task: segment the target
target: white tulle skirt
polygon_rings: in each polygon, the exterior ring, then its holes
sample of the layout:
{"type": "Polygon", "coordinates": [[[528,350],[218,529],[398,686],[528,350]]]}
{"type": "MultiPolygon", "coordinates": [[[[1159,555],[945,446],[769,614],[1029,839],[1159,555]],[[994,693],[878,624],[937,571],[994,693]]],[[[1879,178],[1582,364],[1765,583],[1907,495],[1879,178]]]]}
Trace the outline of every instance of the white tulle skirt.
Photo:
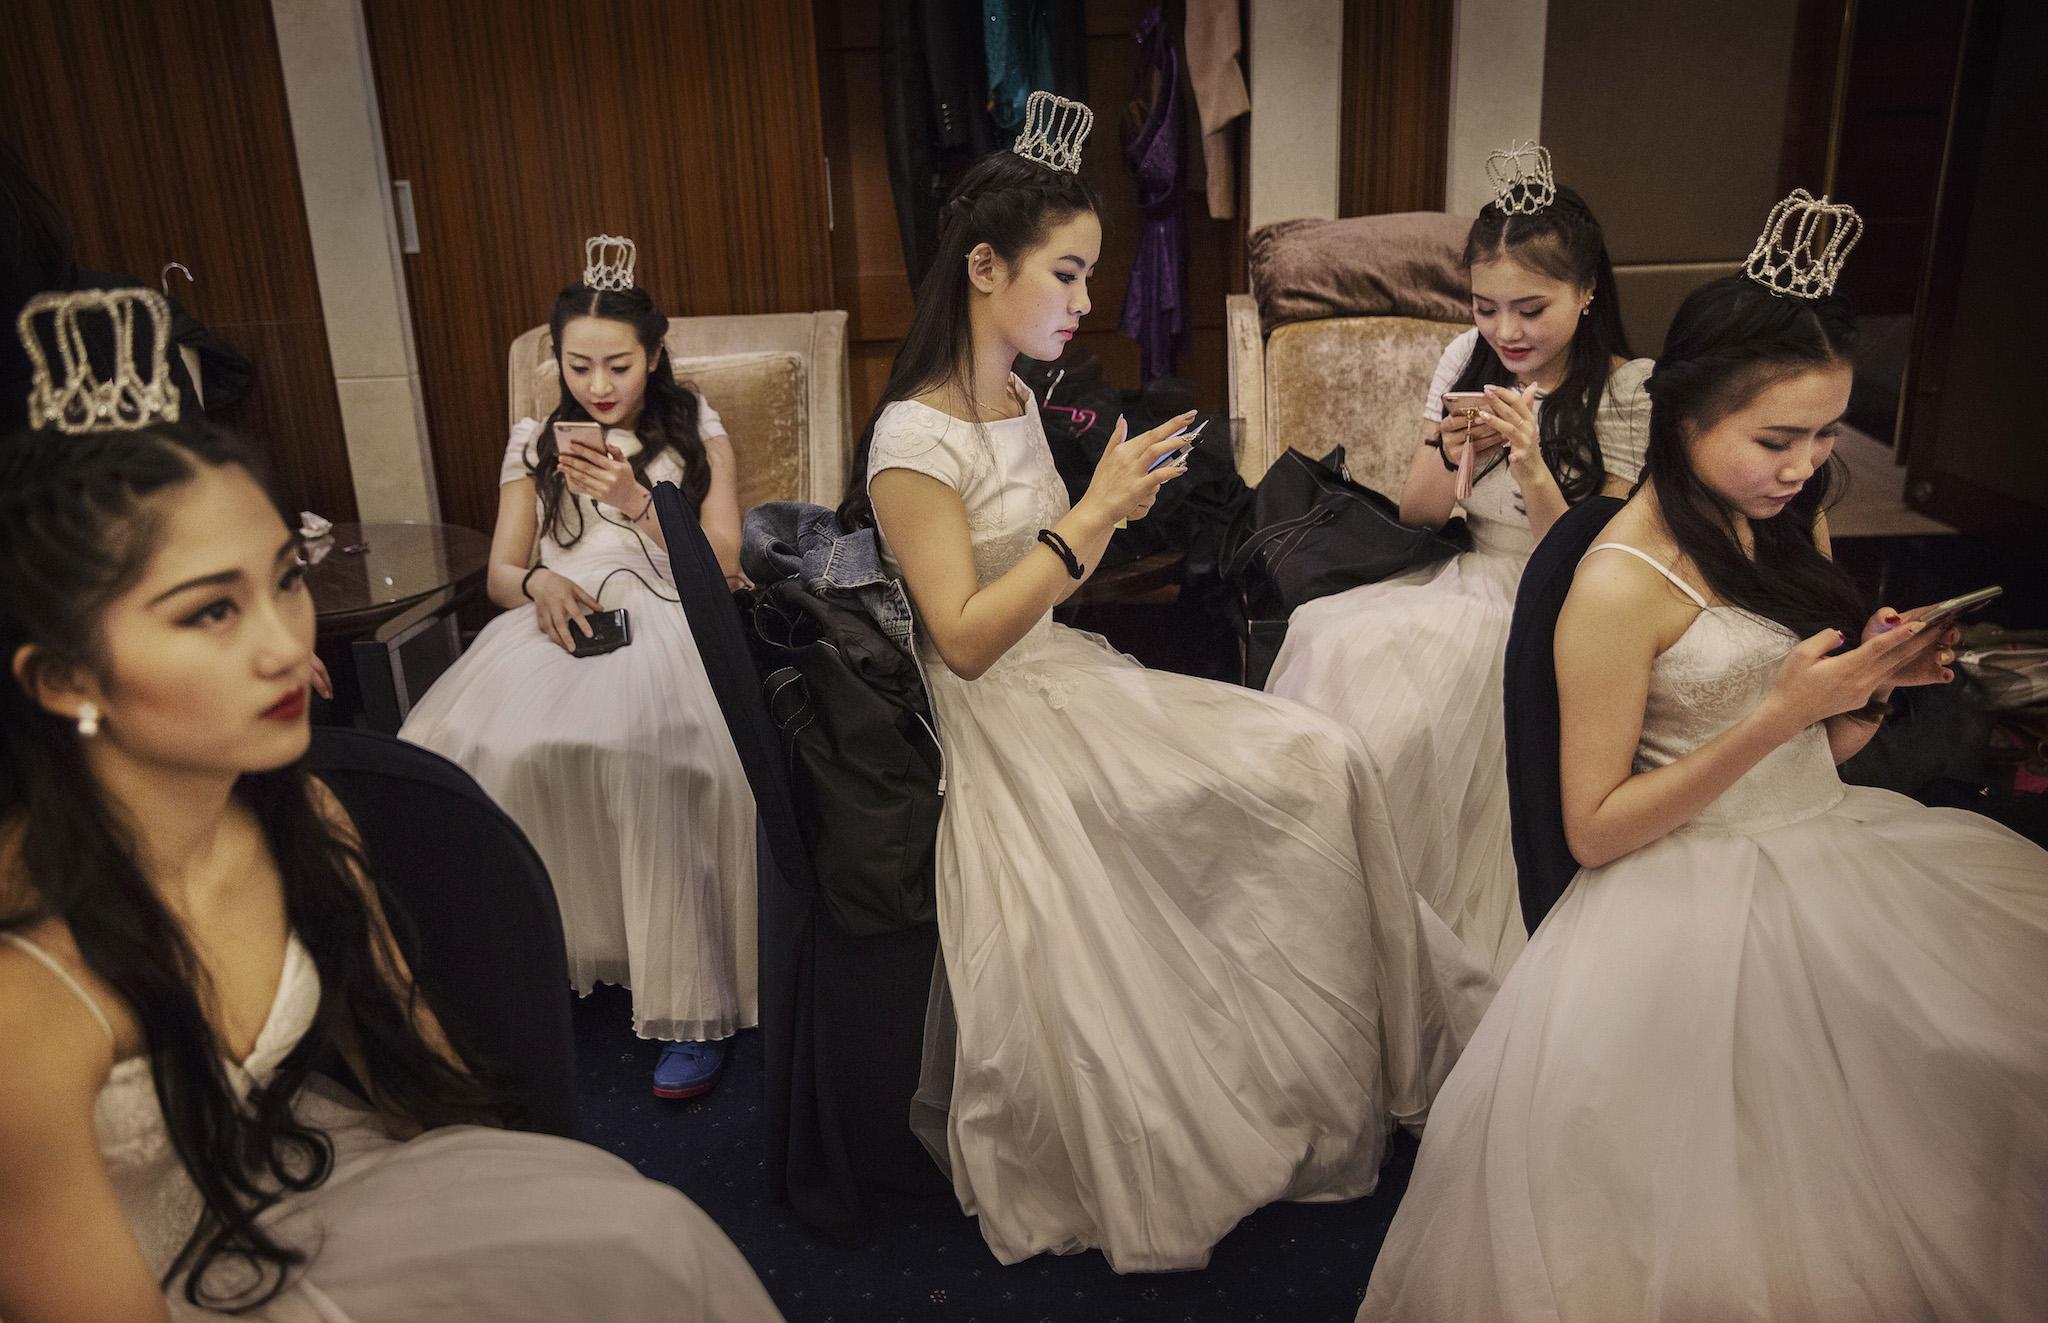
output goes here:
{"type": "Polygon", "coordinates": [[[1242,1216],[1275,1199],[1348,1199],[1373,1190],[1392,1123],[1418,1123],[1492,992],[1492,981],[1415,893],[1389,823],[1381,777],[1353,737],[1306,708],[1235,687],[1147,670],[1091,636],[1045,622],[974,683],[930,666],[949,778],[937,855],[939,925],[957,1040],[945,1015],[932,1017],[935,1046],[923,1096],[951,1104],[938,1140],[959,1197],[1001,1262],[1098,1246],[1119,1272],[1196,1268],[1242,1216]]]}
{"type": "Polygon", "coordinates": [[[1925,808],[1891,792],[1850,787],[1831,811],[1749,835],[1687,828],[1575,881],[1531,942],[1437,1101],[1410,1187],[1375,1268],[1360,1320],[1658,1320],[1771,1322],[2048,1319],[2048,853],[1975,814],[1925,808]]]}
{"type": "MultiPolygon", "coordinates": [[[[670,1041],[720,1039],[757,1023],[755,810],[745,778],[682,611],[622,573],[606,585],[602,604],[629,608],[632,644],[603,656],[575,658],[538,631],[531,608],[512,609],[494,619],[412,712],[400,735],[462,765],[526,832],[548,868],[562,910],[572,983],[582,993],[601,981],[630,987],[637,1033],[670,1041]]],[[[602,577],[584,574],[586,592],[597,588],[602,577]]]]}
{"type": "Polygon", "coordinates": [[[1413,573],[1309,602],[1295,610],[1266,688],[1332,716],[1357,733],[1384,773],[1390,817],[1415,862],[1424,897],[1497,976],[1504,976],[1526,943],[1510,834],[1503,707],[1503,665],[1514,599],[1528,550],[1484,546],[1413,573]]]}
{"type": "MultiPolygon", "coordinates": [[[[311,1256],[274,1300],[244,1317],[263,1323],[557,1323],[566,1319],[619,1320],[687,1319],[697,1323],[774,1323],[781,1318],[748,1264],[717,1226],[676,1190],[640,1176],[630,1165],[596,1148],[560,1138],[464,1126],[433,1131],[404,1143],[389,1139],[357,1101],[318,1079],[297,1104],[301,1115],[326,1131],[335,1144],[335,1168],[323,1186],[280,1205],[264,1221],[273,1236],[311,1256]]],[[[221,1315],[191,1308],[178,1281],[169,1295],[174,1320],[219,1319],[221,1315]]]]}

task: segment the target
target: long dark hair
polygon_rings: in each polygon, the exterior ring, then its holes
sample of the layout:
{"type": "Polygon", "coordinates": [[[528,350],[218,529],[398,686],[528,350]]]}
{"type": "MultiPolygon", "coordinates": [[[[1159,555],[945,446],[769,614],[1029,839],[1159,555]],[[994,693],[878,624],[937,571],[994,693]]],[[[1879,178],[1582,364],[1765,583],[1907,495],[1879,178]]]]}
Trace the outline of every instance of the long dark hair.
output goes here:
{"type": "MultiPolygon", "coordinates": [[[[1615,357],[1632,358],[1621,319],[1616,281],[1599,222],[1575,190],[1559,186],[1551,204],[1532,214],[1509,214],[1496,202],[1487,203],[1471,226],[1462,259],[1465,266],[1505,259],[1592,292],[1592,303],[1573,332],[1564,379],[1545,401],[1539,416],[1539,451],[1568,502],[1575,502],[1600,490],[1606,471],[1596,432],[1599,409],[1615,357]]],[[[1515,378],[1489,342],[1481,336],[1453,389],[1470,392],[1488,384],[1510,386],[1515,378]]]]}
{"type": "Polygon", "coordinates": [[[1754,554],[1746,553],[1738,538],[1734,513],[1696,476],[1686,442],[1744,405],[1767,387],[1808,370],[1849,363],[1857,331],[1849,305],[1837,296],[1810,300],[1778,296],[1738,272],[1708,283],[1690,293],[1674,317],[1662,354],[1646,384],[1652,403],[1645,474],[1676,545],[1719,598],[1783,625],[1803,639],[1832,626],[1858,638],[1866,614],[1861,594],[1847,575],[1817,548],[1814,524],[1846,474],[1837,455],[1829,458],[1785,509],[1765,520],[1750,520],[1754,554]]]}
{"type": "Polygon", "coordinates": [[[676,381],[664,341],[669,321],[643,289],[597,290],[578,283],[560,293],[548,321],[561,384],[560,403],[544,422],[535,440],[533,473],[541,503],[540,534],[566,547],[579,542],[584,530],[579,505],[565,500],[565,481],[561,473],[553,426],[558,421],[594,421],[568,389],[567,372],[562,362],[562,334],[568,321],[586,315],[631,325],[649,360],[648,379],[641,413],[635,431],[642,448],[630,461],[636,479],[647,486],[647,466],[665,450],[673,451],[684,468],[680,489],[693,511],[698,511],[711,483],[709,463],[699,431],[699,403],[693,390],[676,381]],[[578,510],[575,530],[569,529],[568,510],[578,510]]]}
{"type": "Polygon", "coordinates": [[[287,920],[319,972],[321,995],[315,1026],[267,1083],[241,1104],[223,1068],[224,1047],[202,1008],[204,973],[184,929],[143,873],[133,841],[89,768],[79,733],[33,698],[34,679],[50,666],[104,675],[106,653],[100,625],[105,607],[138,580],[156,549],[166,504],[202,469],[238,466],[256,476],[256,462],[238,442],[203,425],[84,438],[24,432],[0,442],[0,658],[33,644],[31,683],[0,682],[0,823],[18,824],[29,908],[0,920],[7,929],[54,917],[67,927],[85,964],[115,991],[140,1024],[168,1138],[205,1204],[205,1215],[164,1279],[190,1268],[184,1294],[193,1304],[242,1312],[273,1297],[303,1253],[277,1242],[256,1219],[284,1194],[316,1188],[330,1173],[333,1149],[326,1135],[294,1118],[290,1105],[320,1054],[351,1028],[371,1062],[378,1096],[422,1125],[510,1120],[492,1090],[430,1050],[413,1027],[417,990],[393,991],[380,965],[378,933],[356,879],[364,876],[361,852],[332,829],[300,764],[240,777],[233,792],[258,821],[281,878],[287,920]],[[229,1289],[216,1293],[207,1279],[213,1269],[229,1289]]]}
{"type": "Polygon", "coordinates": [[[1015,263],[1040,243],[1050,229],[1083,212],[1100,213],[1100,201],[1093,187],[1080,175],[1050,168],[1005,149],[987,155],[968,170],[945,205],[936,255],[917,292],[910,325],[894,359],[889,378],[856,443],[846,492],[837,516],[847,530],[874,525],[866,472],[875,424],[888,405],[918,396],[943,385],[968,386],[974,371],[966,256],[984,241],[1006,265],[1015,263]]]}

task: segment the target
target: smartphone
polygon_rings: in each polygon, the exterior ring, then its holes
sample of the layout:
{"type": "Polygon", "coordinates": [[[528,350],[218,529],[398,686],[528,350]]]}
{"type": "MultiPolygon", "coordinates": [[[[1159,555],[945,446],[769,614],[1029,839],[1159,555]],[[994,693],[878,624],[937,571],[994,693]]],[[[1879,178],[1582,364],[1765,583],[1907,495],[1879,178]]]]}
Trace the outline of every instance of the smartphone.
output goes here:
{"type": "Polygon", "coordinates": [[[1191,429],[1177,434],[1177,439],[1183,440],[1185,444],[1163,455],[1148,468],[1148,473],[1163,467],[1184,462],[1192,452],[1209,420],[1204,418],[1191,429]]]}
{"type": "Polygon", "coordinates": [[[1492,427],[1470,416],[1491,408],[1491,402],[1483,391],[1464,392],[1448,391],[1442,395],[1443,417],[1465,416],[1469,426],[1466,435],[1475,442],[1486,440],[1496,435],[1492,427]]]}
{"type": "Polygon", "coordinates": [[[1925,623],[1944,621],[1976,609],[2002,595],[2002,586],[1992,586],[1950,598],[1930,608],[1919,618],[1925,623]]]}
{"type": "Polygon", "coordinates": [[[593,631],[587,638],[572,620],[569,627],[572,641],[572,657],[588,657],[602,655],[629,645],[631,641],[629,614],[625,608],[590,613],[586,620],[593,631]]]}
{"type": "Polygon", "coordinates": [[[558,454],[575,445],[600,456],[605,452],[602,427],[597,422],[575,422],[559,421],[553,425],[558,454]]]}

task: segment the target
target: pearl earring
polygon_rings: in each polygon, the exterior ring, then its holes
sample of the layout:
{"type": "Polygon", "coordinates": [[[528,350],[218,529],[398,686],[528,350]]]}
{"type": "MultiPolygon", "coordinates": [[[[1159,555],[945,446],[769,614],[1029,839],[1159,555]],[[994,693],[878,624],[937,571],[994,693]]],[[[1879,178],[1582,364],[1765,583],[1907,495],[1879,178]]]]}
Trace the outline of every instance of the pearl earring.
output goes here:
{"type": "Polygon", "coordinates": [[[88,701],[81,705],[77,714],[76,721],[78,732],[82,738],[93,738],[98,734],[100,726],[100,714],[96,704],[88,701]]]}

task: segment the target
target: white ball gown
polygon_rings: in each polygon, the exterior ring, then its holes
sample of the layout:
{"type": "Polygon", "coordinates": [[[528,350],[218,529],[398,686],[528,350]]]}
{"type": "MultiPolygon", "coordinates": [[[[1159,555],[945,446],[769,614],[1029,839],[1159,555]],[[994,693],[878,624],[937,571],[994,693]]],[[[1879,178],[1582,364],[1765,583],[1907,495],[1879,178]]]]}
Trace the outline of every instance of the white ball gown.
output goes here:
{"type": "MultiPolygon", "coordinates": [[[[2048,1318],[2048,853],[1982,817],[1840,782],[1821,725],[1776,749],[1688,825],[1604,867],[1582,871],[1538,930],[1437,1101],[1410,1187],[1376,1265],[1360,1320],[1427,1320],[2012,1321],[2048,1318]]],[[[1762,702],[1795,639],[1783,628],[1734,608],[1714,606],[1654,663],[1636,766],[1640,772],[1676,761],[1762,702]]]]}
{"type": "MultiPolygon", "coordinates": [[[[602,656],[575,658],[542,634],[525,604],[496,616],[412,711],[399,734],[460,764],[524,830],[548,868],[562,912],[572,983],[580,993],[603,981],[631,988],[635,1029],[641,1037],[673,1041],[716,1040],[757,1024],[755,809],[745,777],[671,582],[666,552],[630,527],[625,515],[564,492],[568,527],[584,531],[569,547],[543,536],[537,558],[611,608],[629,610],[632,644],[602,656]]],[[[528,477],[539,423],[528,418],[512,431],[500,483],[528,477]]],[[[666,451],[648,466],[649,483],[681,480],[681,463],[666,451]]],[[[629,456],[640,448],[633,433],[612,428],[606,438],[629,456]]],[[[701,405],[700,434],[723,433],[716,413],[701,405]]]]}
{"type": "MultiPolygon", "coordinates": [[[[1450,560],[1304,604],[1294,611],[1266,689],[1330,714],[1359,734],[1386,775],[1390,815],[1423,864],[1418,875],[1432,883],[1423,895],[1498,976],[1504,975],[1526,942],[1509,827],[1503,701],[1505,649],[1516,590],[1534,543],[1514,479],[1502,463],[1478,482],[1465,508],[1474,548],[1450,560]]],[[[1608,474],[1633,482],[1640,472],[1647,446],[1648,401],[1643,385],[1652,363],[1638,358],[1615,369],[1606,385],[1594,428],[1608,474]]],[[[1476,328],[1451,341],[1437,367],[1422,416],[1431,423],[1441,419],[1441,394],[1453,387],[1479,341],[1476,328]]]]}
{"type": "MultiPolygon", "coordinates": [[[[949,775],[936,852],[938,918],[948,996],[935,997],[922,1099],[951,1107],[933,1145],[999,1261],[1099,1247],[1119,1272],[1196,1268],[1242,1216],[1275,1199],[1352,1199],[1374,1189],[1392,1122],[1419,1122],[1492,990],[1492,981],[1417,896],[1388,822],[1380,775],[1354,738],[1308,709],[1236,687],[1151,671],[1047,615],[977,681],[956,678],[919,635],[949,775]]],[[[976,427],[914,402],[893,403],[876,423],[869,474],[902,467],[934,477],[959,491],[969,517],[977,581],[985,586],[1014,566],[1069,507],[1028,392],[1013,378],[1025,415],[976,427]]]]}
{"type": "MultiPolygon", "coordinates": [[[[748,1264],[715,1224],[676,1190],[640,1176],[629,1164],[596,1148],[562,1138],[471,1126],[445,1126],[404,1142],[389,1138],[375,1114],[340,1087],[316,1075],[294,1105],[300,1118],[330,1135],[335,1162],[323,1185],[288,1196],[262,1216],[273,1238],[308,1255],[270,1302],[238,1317],[264,1323],[554,1323],[566,1319],[610,1320],[687,1319],[704,1323],[774,1323],[781,1318],[748,1264]]],[[[94,1102],[94,1128],[115,1192],[151,1271],[161,1277],[174,1261],[205,1208],[165,1130],[147,1056],[117,1062],[94,1102]]],[[[226,1063],[230,1082],[244,1093],[268,1079],[314,1024],[322,988],[313,960],[292,934],[271,1008],[247,1059],[226,1063]]],[[[40,948],[10,934],[7,939],[51,967],[113,1035],[98,1004],[40,948]]],[[[181,1276],[165,1292],[172,1318],[183,1321],[226,1317],[188,1304],[181,1276]]],[[[250,1280],[225,1261],[206,1282],[216,1292],[250,1280]]]]}

